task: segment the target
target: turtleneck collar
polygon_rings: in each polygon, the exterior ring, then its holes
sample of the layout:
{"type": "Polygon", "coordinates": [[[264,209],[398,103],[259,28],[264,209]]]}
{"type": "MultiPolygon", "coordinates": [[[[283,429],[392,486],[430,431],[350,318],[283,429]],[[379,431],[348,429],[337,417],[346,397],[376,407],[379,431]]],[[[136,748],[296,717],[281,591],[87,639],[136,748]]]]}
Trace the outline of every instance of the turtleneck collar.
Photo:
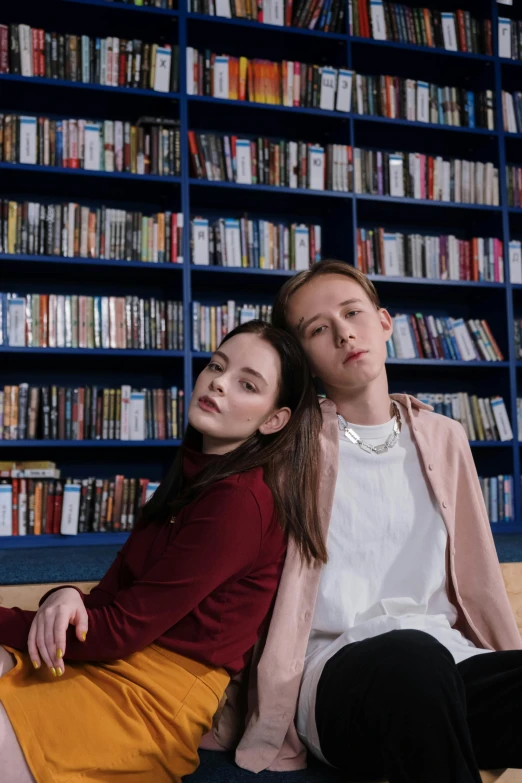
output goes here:
{"type": "Polygon", "coordinates": [[[185,479],[192,481],[210,464],[222,458],[225,455],[210,454],[206,454],[195,448],[189,448],[186,444],[183,448],[183,474],[185,479]]]}

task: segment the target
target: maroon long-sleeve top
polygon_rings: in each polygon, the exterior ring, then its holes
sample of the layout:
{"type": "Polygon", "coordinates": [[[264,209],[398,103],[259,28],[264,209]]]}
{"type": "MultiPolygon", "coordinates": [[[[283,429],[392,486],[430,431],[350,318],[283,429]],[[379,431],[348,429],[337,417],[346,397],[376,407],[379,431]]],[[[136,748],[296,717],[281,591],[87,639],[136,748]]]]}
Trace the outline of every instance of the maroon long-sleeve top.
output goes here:
{"type": "MultiPolygon", "coordinates": [[[[286,541],[277,517],[271,492],[264,481],[262,468],[217,481],[179,512],[173,524],[151,525],[133,532],[98,586],[83,598],[88,614],[88,634],[85,642],[78,641],[72,626],[68,629],[65,659],[88,661],[114,660],[125,657],[154,643],[213,667],[224,667],[232,676],[244,667],[249,652],[255,643],[276,592],[284,561],[286,541]]],[[[0,644],[27,651],[27,637],[35,612],[0,607],[0,644]]],[[[191,481],[215,457],[185,449],[183,467],[185,479],[191,481]]]]}

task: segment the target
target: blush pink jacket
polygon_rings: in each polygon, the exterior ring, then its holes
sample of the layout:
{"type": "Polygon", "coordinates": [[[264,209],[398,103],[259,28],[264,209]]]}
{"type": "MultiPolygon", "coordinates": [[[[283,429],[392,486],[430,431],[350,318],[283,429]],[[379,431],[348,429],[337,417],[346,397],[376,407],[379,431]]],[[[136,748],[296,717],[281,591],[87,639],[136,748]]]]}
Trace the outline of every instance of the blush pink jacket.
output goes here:
{"type": "MultiPolygon", "coordinates": [[[[457,628],[478,647],[496,650],[521,649],[522,642],[505,588],[473,459],[464,429],[460,424],[446,417],[433,413],[429,407],[409,395],[391,395],[402,407],[403,416],[410,428],[426,478],[439,505],[448,533],[448,593],[458,612],[457,628]]],[[[263,770],[284,771],[300,769],[306,767],[306,752],[297,735],[294,723],[304,662],[321,572],[321,566],[304,566],[295,547],[290,543],[267,635],[257,644],[250,667],[249,676],[233,680],[227,691],[227,702],[212,732],[204,737],[201,747],[209,749],[236,749],[237,765],[254,772],[263,770]]],[[[328,531],[338,467],[338,424],[334,402],[325,399],[322,403],[323,425],[320,442],[321,482],[319,493],[319,511],[325,539],[328,531]]]]}

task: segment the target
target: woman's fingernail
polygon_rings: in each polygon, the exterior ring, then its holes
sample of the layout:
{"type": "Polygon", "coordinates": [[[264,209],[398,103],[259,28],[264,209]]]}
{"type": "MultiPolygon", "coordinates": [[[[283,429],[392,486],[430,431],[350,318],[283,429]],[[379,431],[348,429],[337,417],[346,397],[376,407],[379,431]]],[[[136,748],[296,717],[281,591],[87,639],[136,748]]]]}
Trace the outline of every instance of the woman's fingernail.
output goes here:
{"type": "Polygon", "coordinates": [[[40,664],[35,660],[32,660],[33,667],[36,669],[38,669],[40,668],[40,664]]]}
{"type": "Polygon", "coordinates": [[[57,667],[56,669],[56,673],[58,677],[62,676],[63,674],[63,672],[61,668],[57,667]]]}
{"type": "Polygon", "coordinates": [[[54,667],[50,667],[50,672],[51,670],[52,675],[56,677],[57,676],[56,673],[56,669],[54,667]]]}
{"type": "Polygon", "coordinates": [[[82,637],[83,641],[86,641],[87,632],[82,632],[82,637]]]}
{"type": "Polygon", "coordinates": [[[62,652],[61,648],[58,648],[56,653],[58,658],[63,658],[63,650],[62,652]]]}

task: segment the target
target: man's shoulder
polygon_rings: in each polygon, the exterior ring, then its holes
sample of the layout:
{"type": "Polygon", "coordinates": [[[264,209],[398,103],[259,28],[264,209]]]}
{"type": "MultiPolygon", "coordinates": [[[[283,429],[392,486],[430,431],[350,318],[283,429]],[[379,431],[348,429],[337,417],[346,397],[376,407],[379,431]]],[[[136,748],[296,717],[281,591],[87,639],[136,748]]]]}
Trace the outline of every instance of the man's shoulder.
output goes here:
{"type": "Polygon", "coordinates": [[[444,435],[467,439],[464,428],[461,423],[447,416],[437,413],[432,410],[424,408],[415,408],[413,415],[415,425],[422,431],[437,436],[442,436],[444,435]]]}

